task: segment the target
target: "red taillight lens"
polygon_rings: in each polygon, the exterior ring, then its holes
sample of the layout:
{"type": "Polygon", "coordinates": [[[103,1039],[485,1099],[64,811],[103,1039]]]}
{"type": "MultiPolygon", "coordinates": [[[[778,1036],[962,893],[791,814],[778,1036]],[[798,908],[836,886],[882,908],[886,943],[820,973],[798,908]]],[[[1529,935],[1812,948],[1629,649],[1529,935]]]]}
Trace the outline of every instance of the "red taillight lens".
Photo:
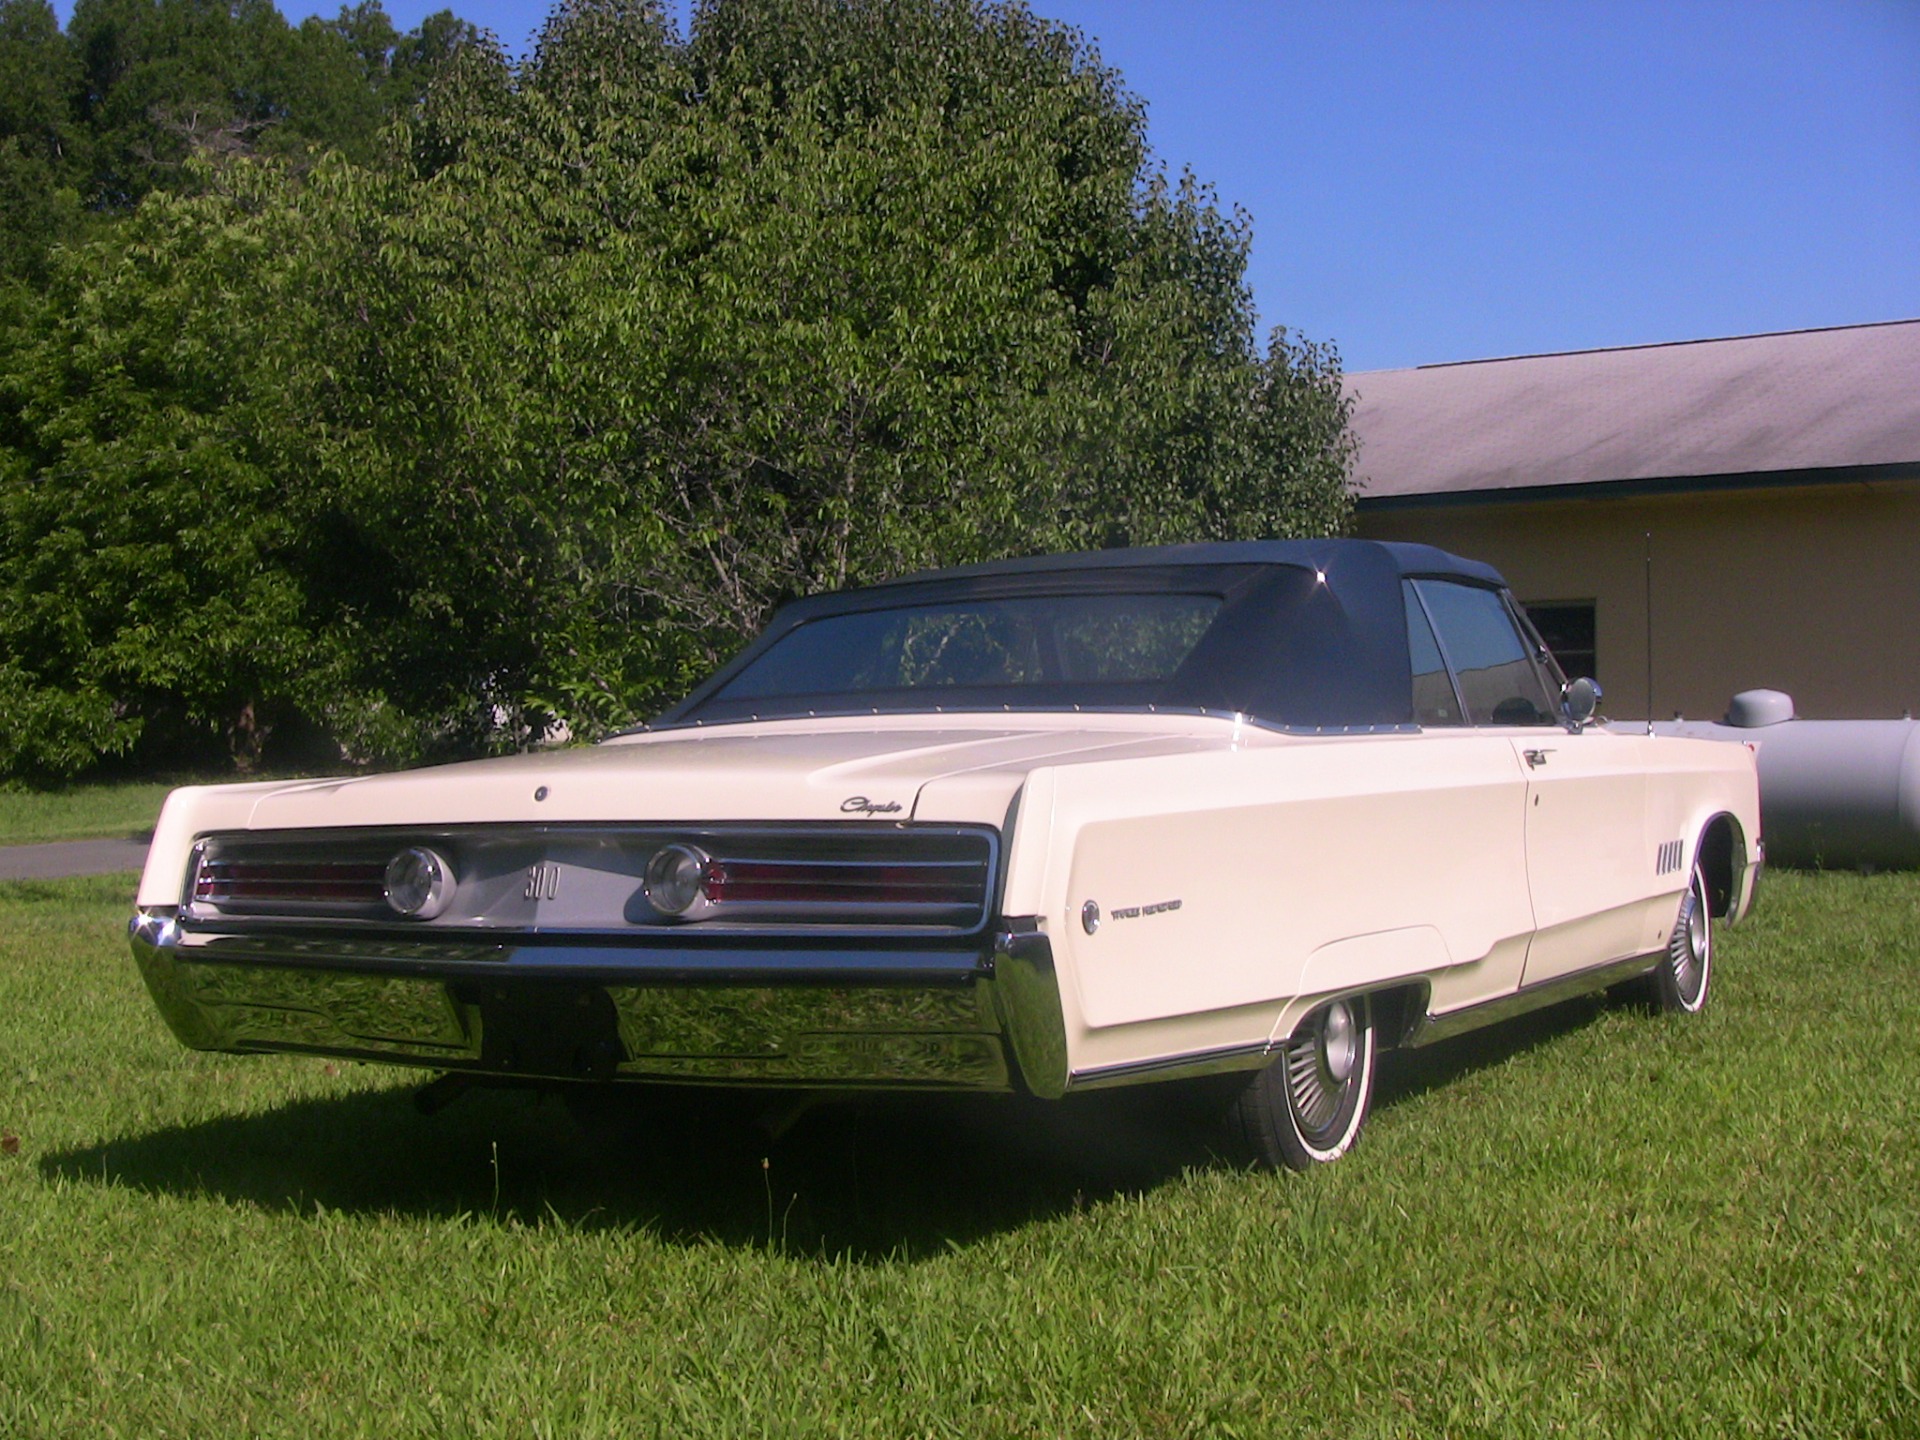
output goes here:
{"type": "Polygon", "coordinates": [[[714,860],[708,864],[703,890],[710,903],[791,903],[967,906],[979,903],[982,867],[977,865],[820,863],[761,860],[748,861],[714,860]]]}

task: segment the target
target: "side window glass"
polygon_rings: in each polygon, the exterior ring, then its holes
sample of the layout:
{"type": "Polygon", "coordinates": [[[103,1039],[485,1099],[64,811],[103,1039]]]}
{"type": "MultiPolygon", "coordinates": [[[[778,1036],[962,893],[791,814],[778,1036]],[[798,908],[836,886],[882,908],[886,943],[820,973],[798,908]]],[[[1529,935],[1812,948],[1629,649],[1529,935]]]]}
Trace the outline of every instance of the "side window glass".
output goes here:
{"type": "Polygon", "coordinates": [[[1501,596],[1495,591],[1449,582],[1425,580],[1414,582],[1434,622],[1440,646],[1451,665],[1470,723],[1481,725],[1549,725],[1555,723],[1554,707],[1538,670],[1501,596]]]}
{"type": "Polygon", "coordinates": [[[1522,608],[1529,622],[1556,664],[1561,680],[1582,676],[1599,680],[1596,639],[1596,601],[1586,601],[1527,603],[1522,608]]]}
{"type": "Polygon", "coordinates": [[[1423,607],[1410,584],[1404,586],[1409,648],[1412,665],[1412,701],[1415,722],[1422,726],[1456,726],[1465,724],[1453,686],[1423,607]]]}

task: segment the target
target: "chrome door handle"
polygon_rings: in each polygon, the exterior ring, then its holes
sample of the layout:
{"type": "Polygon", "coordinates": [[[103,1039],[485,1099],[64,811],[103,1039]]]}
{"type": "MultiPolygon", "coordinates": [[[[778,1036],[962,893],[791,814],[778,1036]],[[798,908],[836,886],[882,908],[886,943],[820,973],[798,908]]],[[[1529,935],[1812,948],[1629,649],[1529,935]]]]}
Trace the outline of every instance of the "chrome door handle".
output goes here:
{"type": "Polygon", "coordinates": [[[1523,756],[1530,768],[1538,768],[1547,763],[1547,756],[1552,752],[1548,749],[1534,748],[1528,748],[1523,751],[1523,756]]]}

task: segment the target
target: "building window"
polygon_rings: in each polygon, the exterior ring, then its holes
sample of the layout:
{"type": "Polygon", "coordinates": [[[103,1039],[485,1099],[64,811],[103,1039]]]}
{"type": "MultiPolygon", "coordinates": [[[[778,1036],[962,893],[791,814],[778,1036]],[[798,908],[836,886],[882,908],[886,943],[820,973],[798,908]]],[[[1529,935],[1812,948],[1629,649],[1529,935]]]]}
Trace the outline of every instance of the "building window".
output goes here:
{"type": "Polygon", "coordinates": [[[1599,681],[1596,646],[1596,602],[1592,600],[1523,602],[1523,606],[1531,622],[1555,658],[1564,674],[1570,679],[1585,676],[1599,681]]]}

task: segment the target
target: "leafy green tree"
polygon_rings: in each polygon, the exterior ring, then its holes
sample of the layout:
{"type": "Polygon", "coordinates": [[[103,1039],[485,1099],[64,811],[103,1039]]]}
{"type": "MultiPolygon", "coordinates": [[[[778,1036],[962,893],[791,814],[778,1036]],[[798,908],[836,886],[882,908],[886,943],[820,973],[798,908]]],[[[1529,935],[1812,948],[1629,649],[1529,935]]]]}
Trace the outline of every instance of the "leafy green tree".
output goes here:
{"type": "Polygon", "coordinates": [[[91,203],[110,210],[124,209],[155,188],[174,190],[186,183],[187,158],[263,154],[306,160],[331,149],[367,164],[380,156],[380,127],[416,107],[442,65],[478,33],[447,11],[430,16],[417,31],[398,35],[377,0],[364,0],[327,22],[314,17],[292,29],[270,0],[76,0],[66,35],[79,64],[79,114],[91,135],[94,161],[91,203]]]}
{"type": "Polygon", "coordinates": [[[81,219],[81,192],[87,170],[88,138],[71,114],[70,97],[78,76],[78,66],[47,0],[0,0],[0,284],[11,278],[39,283],[47,247],[76,233],[81,219]]]}
{"type": "Polygon", "coordinates": [[[314,644],[302,625],[300,586],[277,559],[290,543],[290,519],[276,503],[274,477],[261,465],[257,400],[239,358],[260,352],[269,318],[260,288],[275,223],[227,199],[172,200],[158,197],[112,231],[54,258],[48,292],[6,332],[13,343],[0,353],[0,458],[0,685],[10,712],[0,731],[0,773],[68,773],[144,742],[150,753],[228,743],[238,758],[253,758],[276,719],[315,699],[314,644]]]}
{"type": "Polygon", "coordinates": [[[96,158],[94,203],[114,209],[128,207],[157,185],[166,188],[189,154],[249,152],[277,121],[283,105],[271,79],[286,67],[287,26],[267,0],[76,0],[67,32],[82,65],[81,113],[94,137],[96,158]]]}
{"type": "Polygon", "coordinates": [[[313,16],[303,21],[294,38],[294,70],[288,90],[290,108],[304,120],[303,141],[311,148],[326,147],[363,163],[384,158],[380,130],[393,120],[413,114],[423,102],[428,89],[463,48],[481,43],[475,27],[445,10],[427,16],[417,29],[403,34],[395,30],[379,0],[361,0],[327,21],[313,16]]]}
{"type": "MultiPolygon", "coordinates": [[[[559,720],[588,735],[659,704],[732,650],[785,598],[923,567],[1048,548],[1322,531],[1344,524],[1349,445],[1334,353],[1278,333],[1260,350],[1244,279],[1248,222],[1150,163],[1140,106],[1079,36],[1016,5],[928,0],[706,0],[682,39],[652,0],[565,0],[518,68],[485,43],[457,42],[422,101],[408,100],[373,164],[342,155],[298,166],[239,149],[207,170],[219,183],[191,200],[148,200],[120,238],[75,250],[45,304],[0,356],[1,561],[23,608],[0,622],[0,666],[45,712],[76,715],[70,751],[0,757],[0,767],[55,769],[170,727],[250,748],[262,726],[304,714],[362,755],[393,759],[519,744],[559,720]],[[233,516],[230,555],[187,555],[207,514],[233,516]]],[[[362,84],[401,85],[403,47],[364,9],[331,24],[362,84]]]]}

